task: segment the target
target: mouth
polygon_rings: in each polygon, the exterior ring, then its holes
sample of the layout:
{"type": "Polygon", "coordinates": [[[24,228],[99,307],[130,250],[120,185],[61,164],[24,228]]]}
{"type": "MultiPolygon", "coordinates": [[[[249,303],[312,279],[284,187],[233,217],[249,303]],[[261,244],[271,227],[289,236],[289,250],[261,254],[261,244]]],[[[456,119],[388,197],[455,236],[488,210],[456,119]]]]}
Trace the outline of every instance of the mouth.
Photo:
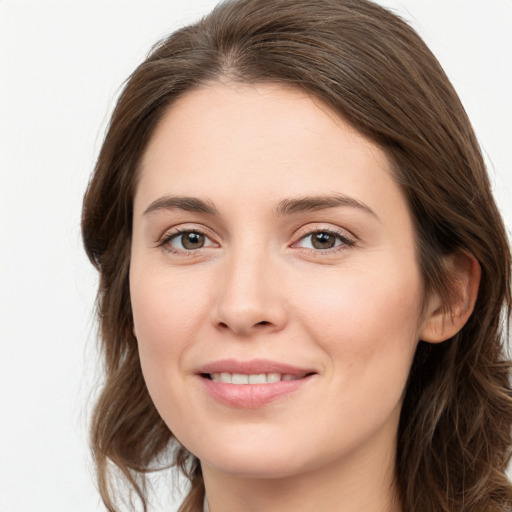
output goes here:
{"type": "Polygon", "coordinates": [[[284,381],[291,381],[303,379],[316,373],[313,369],[295,366],[285,363],[275,361],[260,359],[255,359],[247,361],[242,361],[231,359],[224,359],[209,363],[198,369],[198,374],[205,379],[215,382],[238,385],[259,384],[272,384],[284,381]]]}
{"type": "Polygon", "coordinates": [[[241,373],[219,372],[215,372],[211,373],[203,373],[199,375],[204,378],[216,382],[238,385],[261,384],[271,384],[283,381],[291,381],[303,379],[315,373],[313,372],[309,372],[301,374],[284,374],[276,372],[247,374],[241,373]]]}
{"type": "Polygon", "coordinates": [[[249,409],[255,409],[276,401],[285,396],[294,395],[304,388],[308,388],[317,374],[315,370],[296,367],[288,364],[265,360],[238,361],[234,360],[221,360],[206,365],[200,368],[197,374],[203,384],[203,388],[210,397],[219,402],[230,407],[249,409]]]}

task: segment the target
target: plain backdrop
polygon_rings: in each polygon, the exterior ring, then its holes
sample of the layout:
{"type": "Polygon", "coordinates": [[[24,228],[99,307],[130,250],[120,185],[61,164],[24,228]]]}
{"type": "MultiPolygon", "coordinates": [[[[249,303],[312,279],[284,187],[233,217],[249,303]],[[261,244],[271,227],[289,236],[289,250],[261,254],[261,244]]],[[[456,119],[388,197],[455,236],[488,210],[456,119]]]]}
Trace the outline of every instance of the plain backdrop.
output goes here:
{"type": "MultiPolygon", "coordinates": [[[[0,512],[101,512],[87,446],[87,422],[98,374],[93,308],[97,276],[83,253],[79,231],[81,200],[115,100],[126,77],[144,57],[153,43],[174,29],[198,18],[216,4],[216,0],[126,0],[48,1],[0,0],[0,378],[0,512]]],[[[509,231],[512,226],[512,94],[512,0],[382,0],[382,4],[390,6],[414,25],[439,59],[459,93],[476,130],[488,162],[491,179],[509,231]]],[[[165,495],[152,511],[176,510],[165,495]]]]}

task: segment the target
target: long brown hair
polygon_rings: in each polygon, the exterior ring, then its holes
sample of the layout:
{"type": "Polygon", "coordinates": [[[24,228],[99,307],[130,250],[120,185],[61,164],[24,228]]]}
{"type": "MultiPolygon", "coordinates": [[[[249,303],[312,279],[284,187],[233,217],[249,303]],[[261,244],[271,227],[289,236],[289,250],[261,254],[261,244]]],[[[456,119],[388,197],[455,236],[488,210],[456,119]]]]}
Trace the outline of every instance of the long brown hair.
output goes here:
{"type": "Polygon", "coordinates": [[[130,482],[147,510],[146,476],[162,454],[173,452],[176,464],[190,477],[191,487],[180,512],[201,511],[204,489],[199,461],[177,442],[154,408],[143,380],[133,331],[128,280],[133,198],[141,156],[166,107],[185,91],[222,78],[247,83],[279,83],[299,88],[318,98],[386,152],[394,164],[395,176],[407,197],[415,224],[419,263],[426,290],[448,298],[450,277],[443,265],[443,256],[461,249],[473,254],[483,271],[474,314],[458,334],[444,343],[434,345],[420,341],[409,377],[399,425],[396,459],[396,480],[404,511],[439,512],[498,512],[512,509],[512,488],[505,475],[511,447],[512,403],[509,381],[510,364],[504,354],[505,333],[511,309],[510,254],[504,227],[493,199],[482,156],[465,111],[441,67],[417,34],[403,20],[367,0],[235,0],[222,3],[201,21],[177,31],[155,47],[129,79],[119,99],[84,200],[82,225],[85,250],[101,274],[97,303],[106,378],[92,418],[91,439],[101,495],[109,511],[115,511],[115,489],[110,475],[112,462],[130,482]]]}

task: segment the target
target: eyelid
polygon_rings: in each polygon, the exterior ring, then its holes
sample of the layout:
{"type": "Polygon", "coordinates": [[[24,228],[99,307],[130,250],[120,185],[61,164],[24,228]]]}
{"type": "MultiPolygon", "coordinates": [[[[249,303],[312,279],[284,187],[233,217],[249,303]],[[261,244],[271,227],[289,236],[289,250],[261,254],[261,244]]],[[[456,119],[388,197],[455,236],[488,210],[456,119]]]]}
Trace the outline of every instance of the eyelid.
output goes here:
{"type": "Polygon", "coordinates": [[[343,228],[337,226],[329,225],[322,223],[317,223],[315,224],[309,224],[300,228],[294,235],[294,241],[291,245],[291,247],[297,247],[299,242],[316,233],[327,233],[337,237],[343,242],[338,246],[327,249],[317,249],[303,248],[303,249],[324,254],[327,253],[331,253],[338,250],[342,250],[357,244],[357,237],[349,231],[343,228]]]}
{"type": "MultiPolygon", "coordinates": [[[[346,249],[355,245],[358,240],[356,236],[345,228],[324,223],[311,223],[300,228],[294,233],[293,238],[294,242],[289,246],[293,248],[300,248],[298,244],[306,238],[316,233],[327,233],[337,237],[342,243],[331,248],[323,249],[302,248],[307,251],[318,253],[327,254],[346,249]]],[[[156,242],[156,246],[164,248],[169,245],[171,241],[175,239],[184,233],[198,233],[206,237],[212,244],[205,247],[201,247],[196,249],[183,249],[166,247],[167,252],[177,254],[192,256],[197,254],[212,247],[219,247],[220,245],[216,240],[216,236],[210,229],[203,225],[185,223],[177,225],[166,229],[156,242]]]]}
{"type": "Polygon", "coordinates": [[[166,251],[172,254],[181,254],[191,256],[200,252],[213,246],[219,247],[219,243],[215,241],[215,237],[210,230],[204,226],[195,224],[179,224],[179,225],[168,228],[157,241],[157,246],[166,249],[166,251]],[[177,238],[184,233],[197,233],[202,235],[209,239],[214,244],[195,249],[182,250],[174,247],[171,249],[169,245],[171,241],[177,238]]]}

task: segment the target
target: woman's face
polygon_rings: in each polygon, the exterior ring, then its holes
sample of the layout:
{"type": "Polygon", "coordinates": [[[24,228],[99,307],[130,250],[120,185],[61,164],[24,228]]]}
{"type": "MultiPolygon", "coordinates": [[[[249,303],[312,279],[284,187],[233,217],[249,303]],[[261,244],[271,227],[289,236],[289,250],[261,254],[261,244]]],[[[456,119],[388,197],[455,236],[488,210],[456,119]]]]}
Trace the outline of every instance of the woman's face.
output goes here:
{"type": "Polygon", "coordinates": [[[342,467],[360,460],[375,464],[380,457],[391,463],[404,387],[421,329],[422,284],[416,259],[413,226],[405,198],[391,176],[390,164],[385,154],[322,105],[301,92],[274,85],[209,84],[184,95],[169,108],[155,132],[145,153],[135,199],[130,284],[134,323],[144,377],[156,407],[175,436],[208,467],[233,474],[270,477],[287,476],[327,466],[342,467]]]}

